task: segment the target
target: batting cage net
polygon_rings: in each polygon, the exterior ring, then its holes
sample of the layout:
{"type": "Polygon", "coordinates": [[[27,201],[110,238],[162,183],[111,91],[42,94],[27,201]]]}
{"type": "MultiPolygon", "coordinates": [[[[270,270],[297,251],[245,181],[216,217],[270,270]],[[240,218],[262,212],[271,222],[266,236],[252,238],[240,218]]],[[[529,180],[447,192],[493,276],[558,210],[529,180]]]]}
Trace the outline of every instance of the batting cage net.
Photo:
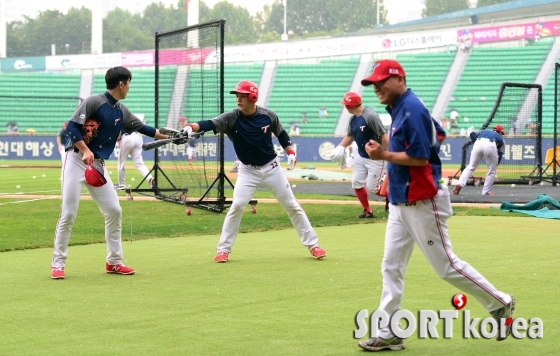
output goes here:
{"type": "MultiPolygon", "coordinates": [[[[504,127],[505,152],[497,169],[495,179],[495,184],[532,184],[539,183],[542,178],[542,97],[542,86],[537,84],[509,83],[502,83],[495,105],[488,118],[479,130],[492,130],[494,126],[499,125],[504,127]]],[[[469,163],[473,144],[470,140],[462,146],[461,167],[457,173],[449,179],[458,179],[461,173],[469,163]]],[[[487,172],[487,167],[480,164],[467,184],[477,185],[483,181],[487,172]]]]}
{"type": "Polygon", "coordinates": [[[558,121],[558,109],[560,98],[560,63],[555,63],[554,80],[554,90],[553,123],[553,147],[546,149],[545,162],[544,161],[545,167],[543,171],[543,180],[551,183],[555,187],[560,181],[560,172],[558,172],[558,166],[560,162],[560,148],[557,141],[558,133],[557,125],[558,121]]]}
{"type": "MultiPolygon", "coordinates": [[[[223,72],[224,20],[218,20],[163,33],[155,33],[155,125],[159,128],[165,127],[182,131],[186,124],[215,117],[223,112],[223,99],[224,95],[223,72]],[[160,69],[176,69],[174,81],[170,84],[160,80],[160,69]],[[159,115],[164,106],[168,106],[166,118],[159,115]]],[[[158,199],[187,205],[187,214],[192,206],[222,213],[227,204],[224,193],[225,182],[234,187],[224,173],[224,134],[215,135],[212,131],[184,144],[177,145],[170,143],[155,150],[152,190],[158,199]]]]}

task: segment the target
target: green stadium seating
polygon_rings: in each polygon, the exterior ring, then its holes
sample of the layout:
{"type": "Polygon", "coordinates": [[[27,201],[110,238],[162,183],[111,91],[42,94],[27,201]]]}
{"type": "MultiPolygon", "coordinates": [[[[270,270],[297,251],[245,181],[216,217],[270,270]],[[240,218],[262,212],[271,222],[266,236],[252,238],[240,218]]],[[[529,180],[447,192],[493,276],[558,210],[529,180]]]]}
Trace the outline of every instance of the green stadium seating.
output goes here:
{"type": "MultiPolygon", "coordinates": [[[[146,124],[153,126],[155,125],[155,69],[131,69],[132,76],[131,87],[126,99],[121,101],[133,114],[145,114],[146,124]]],[[[160,124],[157,126],[163,126],[160,122],[166,123],[168,114],[177,68],[172,66],[159,69],[159,104],[158,102],[160,124]]],[[[98,74],[94,76],[93,89],[92,94],[98,94],[106,91],[105,74],[98,74]]]]}
{"type": "Polygon", "coordinates": [[[0,73],[0,115],[2,119],[0,123],[1,129],[5,131],[5,126],[8,121],[15,121],[18,125],[20,134],[24,134],[28,130],[35,130],[36,134],[47,133],[57,133],[62,127],[64,122],[70,119],[79,102],[78,98],[80,86],[80,74],[38,73],[24,72],[22,73],[0,73]]]}
{"type": "Polygon", "coordinates": [[[449,118],[449,113],[452,108],[456,108],[462,118],[458,120],[459,129],[466,129],[472,125],[477,130],[484,124],[492,110],[499,93],[500,87],[503,82],[534,83],[537,76],[552,46],[552,42],[543,41],[522,47],[474,47],[454,92],[452,100],[448,105],[445,116],[449,118]],[[468,122],[464,121],[465,116],[469,118],[468,122]]]}
{"type": "Polygon", "coordinates": [[[335,59],[321,60],[316,64],[278,64],[267,106],[269,108],[277,113],[286,130],[291,122],[299,123],[301,135],[332,136],[333,134],[343,106],[339,102],[351,86],[359,63],[359,56],[348,59],[335,59]],[[319,107],[325,107],[328,113],[328,118],[319,118],[319,107]],[[304,111],[309,119],[307,124],[301,124],[304,111]]]}
{"type": "MultiPolygon", "coordinates": [[[[543,89],[542,98],[542,131],[543,135],[554,135],[554,105],[555,83],[555,71],[553,70],[549,79],[546,85],[543,89]]],[[[560,78],[558,78],[558,90],[560,95],[560,78]]],[[[557,113],[557,120],[560,120],[560,114],[557,113]]],[[[558,103],[559,108],[560,110],[560,102],[558,103]]],[[[560,101],[560,96],[558,99],[560,101]]]]}

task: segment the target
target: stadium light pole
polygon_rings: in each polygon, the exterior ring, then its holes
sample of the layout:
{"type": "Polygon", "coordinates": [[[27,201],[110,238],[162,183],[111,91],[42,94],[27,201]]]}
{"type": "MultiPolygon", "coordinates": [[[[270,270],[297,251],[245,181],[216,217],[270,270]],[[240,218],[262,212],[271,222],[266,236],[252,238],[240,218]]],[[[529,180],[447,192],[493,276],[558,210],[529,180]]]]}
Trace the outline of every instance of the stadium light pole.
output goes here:
{"type": "Polygon", "coordinates": [[[287,41],[288,39],[288,35],[286,30],[287,28],[287,23],[286,25],[287,19],[287,0],[283,0],[284,14],[284,32],[281,36],[281,40],[283,41],[287,41]]]}

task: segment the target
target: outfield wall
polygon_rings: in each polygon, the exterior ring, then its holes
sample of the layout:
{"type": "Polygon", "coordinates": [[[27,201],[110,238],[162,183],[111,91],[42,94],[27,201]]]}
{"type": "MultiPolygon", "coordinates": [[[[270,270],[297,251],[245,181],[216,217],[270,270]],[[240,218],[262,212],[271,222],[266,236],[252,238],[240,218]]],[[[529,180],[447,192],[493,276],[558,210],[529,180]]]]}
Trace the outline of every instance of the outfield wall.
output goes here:
{"type": "MultiPolygon", "coordinates": [[[[40,160],[55,160],[60,161],[61,157],[57,151],[56,136],[0,136],[0,161],[7,160],[35,159],[40,160]]],[[[297,154],[298,162],[328,162],[330,152],[342,139],[338,137],[328,138],[315,138],[293,137],[292,141],[297,154]]],[[[503,159],[507,161],[527,160],[535,157],[535,146],[527,144],[526,138],[506,138],[506,152],[503,159]]],[[[465,137],[459,138],[448,138],[441,147],[440,158],[444,164],[461,164],[462,145],[467,141],[465,137]]],[[[169,144],[159,149],[159,154],[161,160],[187,156],[186,145],[177,145],[169,144]]],[[[218,150],[210,145],[198,145],[198,157],[204,156],[214,161],[218,150]]],[[[225,161],[235,161],[235,156],[233,146],[227,138],[225,144],[225,161]]],[[[546,150],[553,147],[553,139],[543,139],[542,146],[543,165],[546,150]]],[[[148,166],[154,158],[154,151],[144,151],[143,156],[148,166]]],[[[275,139],[275,148],[279,156],[285,159],[285,152],[275,139]]],[[[144,142],[152,142],[152,138],[144,137],[144,142]]],[[[116,156],[112,155],[111,160],[116,160],[116,156]]]]}

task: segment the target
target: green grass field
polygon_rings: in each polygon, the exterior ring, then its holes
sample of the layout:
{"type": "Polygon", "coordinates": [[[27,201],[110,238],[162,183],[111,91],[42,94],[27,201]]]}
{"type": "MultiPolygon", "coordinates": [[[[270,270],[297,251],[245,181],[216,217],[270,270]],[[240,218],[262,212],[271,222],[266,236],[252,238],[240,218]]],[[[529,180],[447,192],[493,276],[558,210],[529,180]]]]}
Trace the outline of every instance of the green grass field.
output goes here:
{"type": "MultiPolygon", "coordinates": [[[[376,219],[357,222],[355,205],[302,204],[329,255],[322,261],[314,260],[300,242],[285,213],[278,204],[259,204],[257,215],[247,211],[242,220],[241,230],[228,263],[216,264],[213,259],[224,215],[195,209],[192,216],[186,216],[184,206],[158,201],[122,201],[124,262],[138,270],[134,276],[107,275],[104,271],[106,249],[103,236],[103,219],[94,201],[83,200],[74,226],[65,280],[49,279],[54,232],[60,205],[59,199],[32,200],[24,194],[17,198],[0,198],[0,251],[2,289],[0,355],[363,355],[353,338],[355,314],[362,309],[374,310],[378,306],[382,285],[380,269],[386,220],[382,206],[374,206],[376,219]]],[[[536,340],[508,338],[504,341],[462,338],[462,317],[454,323],[454,339],[443,339],[442,322],[438,324],[440,339],[419,339],[416,335],[407,340],[404,355],[557,355],[560,310],[556,304],[560,290],[558,282],[558,221],[501,212],[497,209],[458,207],[448,224],[455,254],[470,263],[501,290],[514,295],[518,301],[514,317],[540,317],[544,323],[544,338],[536,340]]],[[[403,308],[413,311],[451,309],[450,298],[459,291],[440,280],[417,248],[407,271],[403,308]]],[[[37,170],[34,181],[28,176],[34,168],[6,168],[9,177],[0,182],[0,193],[6,193],[13,183],[5,183],[9,178],[29,182],[30,191],[60,191],[58,177],[37,170]]],[[[467,296],[471,317],[484,318],[489,315],[471,296],[467,296]]]]}

